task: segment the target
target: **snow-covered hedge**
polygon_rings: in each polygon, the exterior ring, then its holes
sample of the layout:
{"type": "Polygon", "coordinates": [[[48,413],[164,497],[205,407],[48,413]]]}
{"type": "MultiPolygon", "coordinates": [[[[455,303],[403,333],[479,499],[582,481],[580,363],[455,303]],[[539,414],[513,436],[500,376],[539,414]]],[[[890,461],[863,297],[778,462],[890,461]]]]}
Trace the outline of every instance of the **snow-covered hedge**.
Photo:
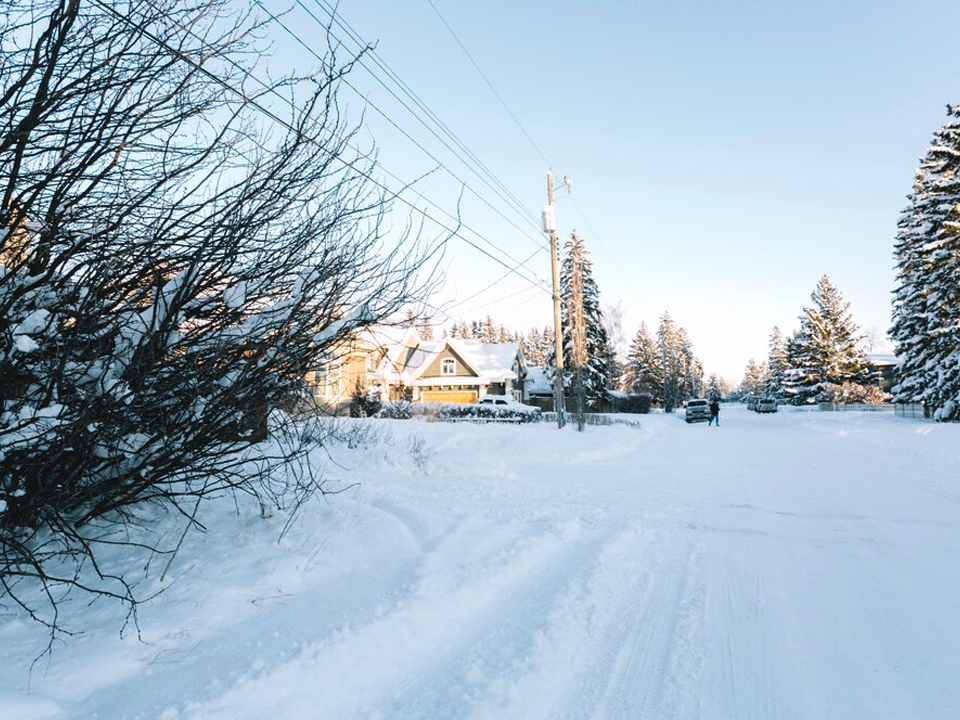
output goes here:
{"type": "Polygon", "coordinates": [[[507,405],[479,404],[438,403],[430,405],[434,410],[433,416],[438,420],[481,419],[529,423],[541,420],[541,412],[539,408],[516,403],[511,403],[507,405]]]}

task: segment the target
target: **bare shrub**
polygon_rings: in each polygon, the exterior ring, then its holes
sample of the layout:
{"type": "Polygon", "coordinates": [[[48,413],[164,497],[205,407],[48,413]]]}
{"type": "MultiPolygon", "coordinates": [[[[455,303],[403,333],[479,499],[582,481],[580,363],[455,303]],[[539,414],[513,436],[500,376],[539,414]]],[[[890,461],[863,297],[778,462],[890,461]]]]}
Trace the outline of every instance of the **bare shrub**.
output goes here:
{"type": "Polygon", "coordinates": [[[0,404],[0,602],[48,625],[55,636],[64,590],[110,596],[136,607],[134,587],[97,565],[99,548],[122,543],[109,528],[137,523],[144,504],[162,505],[196,528],[196,506],[204,498],[244,492],[260,499],[262,507],[300,501],[323,488],[305,458],[320,437],[292,427],[289,417],[271,428],[271,410],[296,405],[305,377],[351,332],[397,311],[432,286],[425,268],[432,250],[413,243],[414,227],[388,236],[384,221],[389,199],[369,182],[373,151],[354,148],[356,136],[337,106],[337,83],[351,67],[330,53],[309,79],[286,78],[263,87],[248,74],[263,50],[256,19],[221,0],[186,4],[170,0],[130,0],[124,3],[70,0],[8,0],[0,12],[0,404]],[[26,589],[38,583],[45,593],[40,601],[26,589]]]}

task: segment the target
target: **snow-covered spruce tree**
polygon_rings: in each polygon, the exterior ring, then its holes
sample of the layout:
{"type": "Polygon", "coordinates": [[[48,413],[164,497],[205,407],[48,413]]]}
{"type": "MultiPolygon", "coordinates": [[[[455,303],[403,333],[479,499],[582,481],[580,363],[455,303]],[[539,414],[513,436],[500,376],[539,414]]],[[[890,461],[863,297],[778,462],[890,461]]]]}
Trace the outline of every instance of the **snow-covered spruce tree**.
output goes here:
{"type": "Polygon", "coordinates": [[[418,328],[418,333],[423,340],[430,341],[434,339],[434,331],[433,326],[429,317],[424,317],[421,321],[418,328]]]}
{"type": "Polygon", "coordinates": [[[682,401],[692,398],[703,397],[703,366],[693,351],[693,345],[685,328],[678,328],[681,345],[681,356],[683,363],[683,375],[684,379],[682,393],[682,401]]]}
{"type": "Polygon", "coordinates": [[[893,322],[890,333],[896,344],[896,351],[902,360],[894,393],[898,402],[925,402],[942,420],[960,417],[960,297],[960,233],[956,232],[960,213],[960,106],[947,106],[949,120],[935,133],[931,146],[917,169],[913,191],[899,219],[895,249],[897,281],[893,299],[893,322]]]}
{"type": "MultiPolygon", "coordinates": [[[[608,343],[597,286],[592,276],[592,264],[582,239],[574,231],[565,244],[565,252],[560,275],[561,317],[563,330],[564,386],[567,408],[573,412],[581,413],[600,410],[607,395],[608,383],[608,343]]],[[[550,352],[549,364],[555,368],[555,352],[550,352]]]]}
{"type": "Polygon", "coordinates": [[[763,395],[769,383],[769,371],[767,365],[763,363],[759,363],[754,359],[750,359],[745,367],[743,380],[741,386],[742,393],[746,396],[758,396],[763,395]]]}
{"type": "Polygon", "coordinates": [[[137,603],[128,577],[108,574],[96,560],[104,543],[160,553],[161,524],[143,522],[143,513],[158,508],[194,524],[199,500],[219,494],[248,493],[264,505],[295,503],[323,486],[304,459],[314,439],[267,422],[268,412],[296,403],[306,373],[352,330],[400,310],[423,287],[424,251],[384,236],[385,199],[368,184],[372,155],[351,145],[356,138],[337,108],[337,85],[349,68],[331,55],[306,82],[290,77],[273,86],[293,103],[273,107],[279,124],[260,112],[277,97],[245,77],[245,68],[260,56],[255,19],[222,0],[194,4],[163,0],[100,4],[69,0],[7,0],[0,12],[0,446],[0,605],[19,608],[57,632],[59,602],[72,588],[137,603]],[[275,429],[271,442],[253,443],[275,429]]]}
{"type": "Polygon", "coordinates": [[[781,399],[785,397],[784,385],[789,367],[787,340],[783,336],[779,328],[775,326],[772,330],[768,343],[768,353],[767,362],[768,380],[763,392],[765,396],[776,399],[781,399]]]}
{"type": "Polygon", "coordinates": [[[823,275],[811,295],[812,305],[804,308],[800,327],[788,344],[787,352],[789,365],[783,387],[787,396],[796,404],[812,403],[828,385],[840,385],[844,383],[870,384],[874,379],[867,363],[866,353],[861,344],[862,338],[849,310],[849,305],[827,275],[823,275]]]}
{"type": "Polygon", "coordinates": [[[678,326],[674,322],[667,311],[660,319],[657,336],[661,384],[660,395],[664,412],[670,413],[680,406],[683,401],[684,384],[686,379],[686,372],[682,341],[678,326]]]}
{"type": "Polygon", "coordinates": [[[712,372],[706,383],[705,390],[705,396],[711,399],[721,400],[729,396],[732,390],[731,384],[724,378],[712,372]]]}
{"type": "Polygon", "coordinates": [[[637,394],[650,393],[653,402],[662,403],[661,393],[663,384],[662,369],[660,362],[660,354],[657,342],[645,324],[642,321],[628,351],[627,365],[628,391],[637,394]]]}

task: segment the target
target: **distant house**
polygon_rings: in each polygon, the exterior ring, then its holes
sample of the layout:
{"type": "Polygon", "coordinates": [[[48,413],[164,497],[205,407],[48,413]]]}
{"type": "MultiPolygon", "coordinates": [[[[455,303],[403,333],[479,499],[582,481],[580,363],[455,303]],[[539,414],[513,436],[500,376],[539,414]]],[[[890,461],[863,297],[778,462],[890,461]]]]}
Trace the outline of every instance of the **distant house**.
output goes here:
{"type": "Polygon", "coordinates": [[[388,326],[372,326],[361,331],[333,352],[323,365],[307,375],[307,380],[317,404],[336,411],[345,408],[358,392],[374,392],[384,400],[405,399],[416,403],[439,402],[474,403],[484,394],[507,395],[522,401],[527,368],[522,353],[516,343],[490,344],[475,340],[449,338],[436,341],[423,341],[415,328],[400,328],[388,326]]]}
{"type": "Polygon", "coordinates": [[[421,342],[415,329],[376,325],[359,330],[347,340],[331,350],[318,367],[307,373],[306,381],[316,404],[329,410],[338,411],[348,406],[357,392],[366,392],[371,389],[378,392],[384,387],[383,377],[392,368],[400,368],[421,342]]]}
{"type": "Polygon", "coordinates": [[[441,402],[474,403],[484,394],[507,395],[522,401],[527,368],[519,347],[516,343],[489,344],[476,340],[447,338],[437,341],[422,342],[407,358],[405,363],[398,373],[386,377],[390,390],[401,386],[408,389],[410,399],[415,402],[441,402]]]}
{"type": "Polygon", "coordinates": [[[901,362],[899,358],[893,353],[874,353],[868,355],[867,361],[871,371],[879,377],[879,387],[886,392],[890,392],[892,387],[896,384],[897,380],[896,376],[898,368],[901,362]]]}
{"type": "Polygon", "coordinates": [[[547,367],[530,366],[528,370],[524,389],[525,393],[522,401],[527,404],[536,406],[545,411],[552,411],[554,407],[554,384],[548,374],[547,367]]]}

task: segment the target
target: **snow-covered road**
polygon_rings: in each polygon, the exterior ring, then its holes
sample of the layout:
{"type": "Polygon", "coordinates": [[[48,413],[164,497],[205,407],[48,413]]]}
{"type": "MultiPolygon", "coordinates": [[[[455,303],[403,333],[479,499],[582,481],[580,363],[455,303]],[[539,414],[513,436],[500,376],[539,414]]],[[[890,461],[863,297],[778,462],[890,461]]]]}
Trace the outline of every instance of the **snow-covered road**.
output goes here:
{"type": "Polygon", "coordinates": [[[960,428],[900,419],[884,414],[784,411],[768,417],[725,406],[720,428],[684,424],[680,417],[656,414],[639,419],[641,427],[570,428],[380,422],[387,434],[354,451],[338,448],[326,471],[336,484],[363,483],[314,507],[277,546],[283,515],[264,521],[219,510],[210,517],[211,534],[190,536],[175,585],[142,610],[143,640],[119,638],[109,610],[89,611],[91,632],[56,649],[52,660],[34,671],[28,695],[26,669],[35,632],[23,621],[0,617],[0,642],[13,649],[0,660],[0,717],[103,718],[730,718],[957,718],[960,714],[960,428]]]}

